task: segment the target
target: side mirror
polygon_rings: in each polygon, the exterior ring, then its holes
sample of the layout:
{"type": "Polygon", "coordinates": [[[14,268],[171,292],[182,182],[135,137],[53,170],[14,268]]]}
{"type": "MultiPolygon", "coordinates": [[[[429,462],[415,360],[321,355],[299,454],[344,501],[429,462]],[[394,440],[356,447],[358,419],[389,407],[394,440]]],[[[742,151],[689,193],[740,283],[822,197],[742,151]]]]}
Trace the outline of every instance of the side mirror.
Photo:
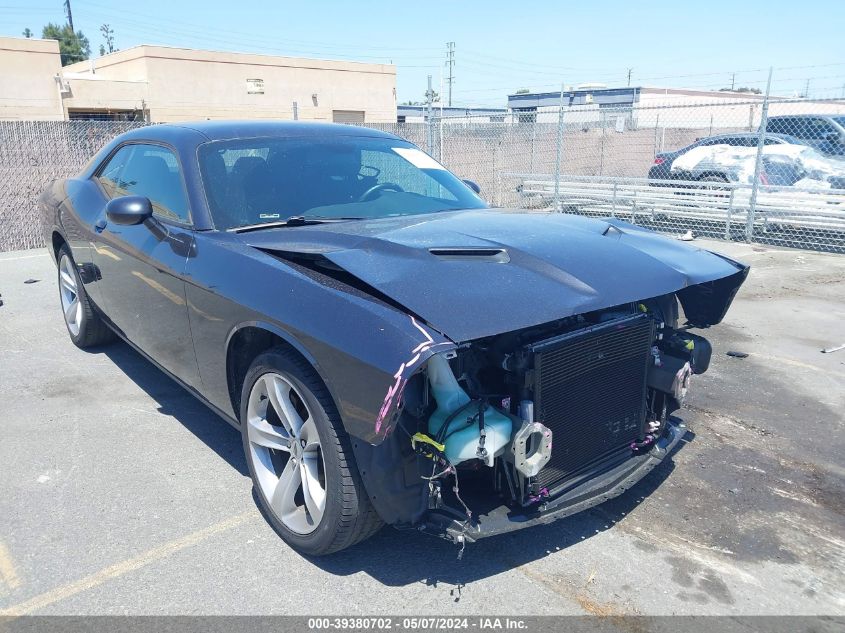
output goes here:
{"type": "Polygon", "coordinates": [[[152,204],[148,198],[141,196],[123,196],[109,201],[106,206],[106,214],[109,220],[114,223],[120,225],[137,225],[142,223],[153,216],[152,204]]]}
{"type": "Polygon", "coordinates": [[[480,186],[472,180],[464,179],[463,182],[465,184],[477,194],[480,194],[481,190],[480,186]]]}

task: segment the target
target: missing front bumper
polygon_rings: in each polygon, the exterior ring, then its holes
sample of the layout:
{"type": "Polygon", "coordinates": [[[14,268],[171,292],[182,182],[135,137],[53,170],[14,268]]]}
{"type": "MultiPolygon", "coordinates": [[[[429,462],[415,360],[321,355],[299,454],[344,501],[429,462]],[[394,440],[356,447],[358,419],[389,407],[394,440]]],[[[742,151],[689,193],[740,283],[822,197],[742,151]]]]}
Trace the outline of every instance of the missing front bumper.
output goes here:
{"type": "Polygon", "coordinates": [[[665,432],[650,451],[641,455],[635,455],[544,502],[538,504],[532,509],[522,508],[518,511],[502,505],[478,517],[474,525],[467,527],[449,516],[443,515],[435,511],[430,512],[419,527],[420,531],[436,535],[460,543],[505,533],[536,525],[549,523],[593,507],[618,496],[636,484],[667,457],[681,441],[686,432],[685,424],[668,421],[665,432]]]}

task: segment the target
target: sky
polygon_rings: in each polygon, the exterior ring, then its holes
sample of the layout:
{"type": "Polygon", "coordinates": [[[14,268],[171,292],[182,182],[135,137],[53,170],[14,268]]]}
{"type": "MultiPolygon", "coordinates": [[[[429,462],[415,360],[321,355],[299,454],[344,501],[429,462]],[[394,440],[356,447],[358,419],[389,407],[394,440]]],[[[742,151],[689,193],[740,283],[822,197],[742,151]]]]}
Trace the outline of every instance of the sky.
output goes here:
{"type": "MultiPolygon", "coordinates": [[[[398,102],[423,100],[428,75],[432,75],[435,90],[447,95],[446,42],[456,42],[452,105],[505,107],[507,94],[520,90],[551,91],[584,83],[602,83],[611,87],[626,86],[630,69],[631,85],[712,89],[747,86],[765,90],[769,66],[774,68],[772,94],[797,95],[808,89],[811,98],[845,97],[845,0],[709,0],[700,2],[631,0],[518,2],[498,0],[451,2],[300,0],[241,0],[226,3],[203,0],[145,0],[138,2],[99,0],[70,0],[75,28],[88,36],[95,57],[103,40],[99,25],[110,24],[117,48],[151,44],[308,57],[390,63],[396,64],[398,102]]],[[[65,23],[63,0],[0,0],[0,35],[20,36],[26,27],[38,36],[47,22],[65,23]]]]}

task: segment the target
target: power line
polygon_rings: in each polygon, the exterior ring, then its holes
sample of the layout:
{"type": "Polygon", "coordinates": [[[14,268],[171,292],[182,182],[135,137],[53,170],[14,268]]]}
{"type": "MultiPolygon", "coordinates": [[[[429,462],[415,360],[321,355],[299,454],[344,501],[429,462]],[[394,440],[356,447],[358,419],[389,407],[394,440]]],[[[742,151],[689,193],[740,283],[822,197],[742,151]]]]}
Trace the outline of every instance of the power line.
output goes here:
{"type": "Polygon", "coordinates": [[[144,24],[154,29],[158,33],[164,32],[193,31],[196,35],[203,36],[216,32],[218,40],[220,36],[234,36],[245,41],[258,41],[273,42],[277,47],[292,44],[296,47],[303,46],[314,48],[366,50],[371,51],[385,51],[378,58],[386,58],[396,51],[425,52],[428,59],[442,59],[442,57],[434,57],[427,54],[442,50],[434,47],[401,47],[354,43],[325,42],[287,38],[281,39],[274,37],[256,38],[256,33],[233,30],[229,28],[219,28],[193,22],[180,21],[181,26],[189,28],[175,28],[171,26],[167,29],[162,29],[161,24],[147,21],[137,18],[148,18],[149,14],[122,9],[114,14],[109,12],[113,7],[86,0],[79,0],[82,4],[97,8],[97,13],[114,18],[116,25],[124,21],[137,24],[144,24]],[[137,16],[130,20],[126,20],[126,14],[137,16]]]}

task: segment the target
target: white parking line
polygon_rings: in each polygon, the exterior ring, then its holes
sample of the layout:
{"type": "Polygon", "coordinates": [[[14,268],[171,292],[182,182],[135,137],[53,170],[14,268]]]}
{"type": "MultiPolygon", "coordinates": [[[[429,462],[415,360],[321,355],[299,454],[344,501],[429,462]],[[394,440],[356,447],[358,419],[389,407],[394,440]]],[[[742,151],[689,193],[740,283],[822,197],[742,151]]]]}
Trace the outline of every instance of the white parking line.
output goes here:
{"type": "Polygon", "coordinates": [[[46,252],[36,254],[19,256],[11,257],[4,257],[0,256],[0,261],[13,261],[27,259],[49,256],[50,255],[46,252]]]}

